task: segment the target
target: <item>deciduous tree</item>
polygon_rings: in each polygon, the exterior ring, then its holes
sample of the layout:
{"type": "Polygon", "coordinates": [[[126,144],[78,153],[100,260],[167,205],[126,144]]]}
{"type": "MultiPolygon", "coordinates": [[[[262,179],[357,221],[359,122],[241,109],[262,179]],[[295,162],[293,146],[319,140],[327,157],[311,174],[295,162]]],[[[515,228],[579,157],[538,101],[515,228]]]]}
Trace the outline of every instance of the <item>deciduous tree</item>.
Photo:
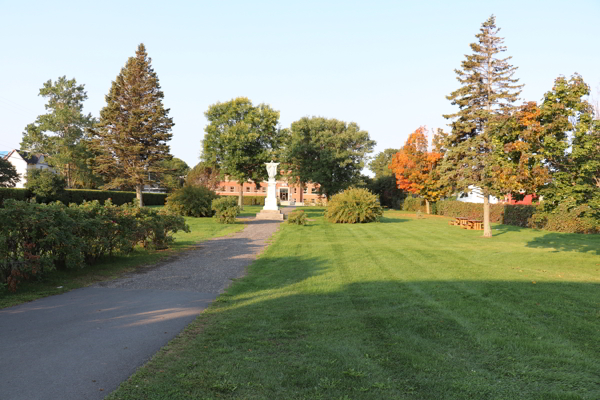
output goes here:
{"type": "Polygon", "coordinates": [[[75,79],[68,80],[64,76],[55,81],[48,80],[39,91],[39,95],[49,100],[45,106],[47,113],[37,117],[36,121],[26,126],[21,145],[21,149],[46,154],[48,164],[65,176],[68,187],[78,186],[83,187],[92,187],[98,183],[86,161],[93,157],[88,146],[87,130],[92,127],[95,121],[91,114],[83,115],[83,103],[87,98],[87,94],[84,89],[84,85],[78,85],[75,79]]]}
{"type": "Polygon", "coordinates": [[[18,182],[20,178],[19,174],[17,173],[16,169],[9,161],[4,159],[5,158],[0,158],[0,187],[14,187],[18,182]]]}
{"type": "Polygon", "coordinates": [[[291,124],[291,130],[284,157],[285,168],[290,171],[290,176],[297,181],[304,183],[311,182],[320,184],[319,192],[329,198],[333,195],[359,181],[361,172],[367,155],[372,152],[376,142],[370,139],[368,132],[363,130],[354,122],[348,123],[334,119],[328,119],[320,117],[305,117],[291,124]]]}
{"type": "Polygon", "coordinates": [[[164,95],[160,86],[158,77],[151,65],[151,60],[148,56],[144,45],[140,44],[135,56],[130,58],[113,83],[106,99],[107,105],[101,110],[100,119],[93,132],[93,146],[97,153],[94,166],[95,171],[100,174],[108,181],[103,187],[110,188],[118,188],[124,186],[131,186],[135,188],[140,207],[143,206],[142,190],[145,185],[152,182],[151,176],[159,176],[165,171],[160,161],[171,158],[167,142],[172,138],[171,129],[174,124],[172,118],[168,117],[169,109],[165,109],[162,102],[164,95]]]}
{"type": "Polygon", "coordinates": [[[207,165],[218,168],[222,173],[240,183],[239,206],[243,208],[243,183],[252,180],[257,186],[268,177],[265,163],[278,158],[277,152],[283,143],[284,138],[281,130],[278,126],[279,112],[264,104],[254,106],[248,98],[240,97],[227,102],[211,105],[205,114],[209,122],[205,129],[202,158],[207,165]]]}
{"type": "Polygon", "coordinates": [[[383,151],[378,153],[368,165],[369,170],[371,170],[375,175],[375,179],[386,176],[390,176],[394,174],[389,167],[395,155],[398,151],[397,149],[388,148],[383,151]]]}
{"type": "Polygon", "coordinates": [[[186,177],[185,182],[186,185],[195,186],[202,186],[207,188],[211,190],[215,190],[217,189],[222,178],[220,172],[216,167],[212,167],[204,162],[200,162],[193,168],[189,171],[186,177]]]}
{"type": "Polygon", "coordinates": [[[511,57],[499,58],[498,55],[506,51],[502,38],[498,36],[499,28],[496,27],[495,17],[491,16],[488,20],[484,22],[477,37],[478,41],[470,45],[473,52],[462,63],[462,68],[455,70],[461,87],[446,97],[460,109],[456,114],[443,115],[451,121],[452,130],[444,144],[447,151],[441,166],[441,174],[447,184],[452,184],[456,190],[467,190],[470,185],[481,188],[484,199],[484,237],[491,237],[489,197],[493,194],[501,194],[502,189],[497,186],[491,171],[494,167],[494,138],[490,126],[498,116],[511,113],[514,109],[513,103],[517,100],[522,86],[517,84],[518,79],[512,78],[517,68],[508,63],[511,57]]]}

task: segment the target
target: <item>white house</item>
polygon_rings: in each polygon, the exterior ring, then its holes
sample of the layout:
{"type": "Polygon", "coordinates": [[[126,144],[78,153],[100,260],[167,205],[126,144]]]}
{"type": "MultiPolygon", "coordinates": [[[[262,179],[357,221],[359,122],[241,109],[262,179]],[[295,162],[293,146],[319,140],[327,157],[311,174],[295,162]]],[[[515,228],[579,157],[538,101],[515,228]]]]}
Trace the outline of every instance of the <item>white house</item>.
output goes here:
{"type": "Polygon", "coordinates": [[[0,152],[0,156],[9,161],[15,168],[20,178],[16,185],[16,188],[23,188],[27,180],[27,171],[30,169],[48,169],[53,172],[55,172],[45,161],[44,155],[40,153],[36,154],[16,149],[8,152],[0,152]]]}
{"type": "MultiPolygon", "coordinates": [[[[463,202],[475,203],[479,203],[483,204],[484,201],[482,192],[480,188],[479,188],[472,185],[467,188],[471,191],[468,193],[461,193],[457,196],[457,200],[463,202]]],[[[496,197],[490,196],[489,200],[490,204],[496,204],[500,201],[496,197]]]]}

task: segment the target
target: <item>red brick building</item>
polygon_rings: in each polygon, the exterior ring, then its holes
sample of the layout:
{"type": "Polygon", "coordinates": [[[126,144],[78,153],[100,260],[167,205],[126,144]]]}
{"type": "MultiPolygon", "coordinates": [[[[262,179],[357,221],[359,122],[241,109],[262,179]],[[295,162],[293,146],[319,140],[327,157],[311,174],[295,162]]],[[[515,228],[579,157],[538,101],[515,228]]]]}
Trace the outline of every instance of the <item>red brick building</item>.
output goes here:
{"type": "MultiPolygon", "coordinates": [[[[284,180],[277,180],[276,185],[276,194],[282,205],[288,205],[292,204],[299,205],[307,205],[320,203],[326,201],[325,197],[318,194],[319,185],[310,183],[301,188],[298,184],[289,184],[284,180]]],[[[239,196],[240,185],[238,181],[230,181],[226,179],[220,182],[216,192],[220,195],[224,195],[239,196]]],[[[261,196],[266,197],[268,184],[266,181],[261,182],[258,190],[252,181],[248,181],[243,184],[243,188],[244,196],[261,196]]]]}

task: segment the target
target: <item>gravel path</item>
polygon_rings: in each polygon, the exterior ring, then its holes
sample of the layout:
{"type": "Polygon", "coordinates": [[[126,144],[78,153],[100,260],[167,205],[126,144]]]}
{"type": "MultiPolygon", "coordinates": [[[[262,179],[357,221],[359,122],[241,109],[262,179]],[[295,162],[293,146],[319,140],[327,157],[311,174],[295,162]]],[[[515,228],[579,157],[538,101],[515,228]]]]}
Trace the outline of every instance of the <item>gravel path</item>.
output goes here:
{"type": "MultiPolygon", "coordinates": [[[[201,243],[196,249],[185,252],[174,259],[115,280],[0,310],[0,340],[5,351],[0,359],[0,396],[1,400],[34,399],[63,400],[102,399],[116,388],[191,322],[236,278],[243,276],[246,268],[266,246],[266,241],[279,227],[280,221],[257,220],[247,218],[245,229],[228,237],[218,238],[201,243]]],[[[281,210],[285,213],[293,209],[289,207],[281,210]]]]}
{"type": "MultiPolygon", "coordinates": [[[[244,230],[228,237],[217,238],[201,243],[197,249],[187,252],[173,260],[148,268],[113,281],[98,283],[95,287],[133,289],[149,289],[187,291],[218,294],[223,292],[233,279],[243,276],[245,269],[266,246],[266,240],[278,229],[280,221],[248,219],[244,219],[247,225],[244,230]]],[[[291,207],[281,209],[285,213],[292,211],[291,207]]]]}

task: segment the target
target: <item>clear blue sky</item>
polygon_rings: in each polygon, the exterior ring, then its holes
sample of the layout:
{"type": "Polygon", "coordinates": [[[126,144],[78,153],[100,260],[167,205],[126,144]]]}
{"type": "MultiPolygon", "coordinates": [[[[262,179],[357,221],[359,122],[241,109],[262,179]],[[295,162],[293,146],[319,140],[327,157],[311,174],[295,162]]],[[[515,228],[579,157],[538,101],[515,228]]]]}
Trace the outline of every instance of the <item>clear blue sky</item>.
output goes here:
{"type": "Polygon", "coordinates": [[[460,65],[483,21],[494,13],[513,64],[519,67],[516,76],[526,85],[521,96],[525,100],[539,101],[558,75],[570,76],[577,71],[594,90],[600,85],[600,52],[598,48],[600,5],[599,0],[545,1],[520,0],[430,1],[187,1],[18,1],[0,0],[0,31],[2,58],[0,62],[0,151],[19,147],[24,127],[44,111],[45,100],[37,95],[44,82],[65,75],[85,85],[89,98],[84,110],[98,116],[112,82],[141,42],[145,44],[161,83],[174,123],[171,153],[193,166],[197,163],[206,121],[203,114],[211,104],[241,96],[249,97],[255,104],[266,102],[281,113],[281,127],[287,127],[302,116],[321,116],[356,122],[377,141],[376,152],[402,146],[409,134],[421,125],[444,128],[447,123],[441,115],[455,110],[445,96],[458,87],[454,72],[460,65]]]}

